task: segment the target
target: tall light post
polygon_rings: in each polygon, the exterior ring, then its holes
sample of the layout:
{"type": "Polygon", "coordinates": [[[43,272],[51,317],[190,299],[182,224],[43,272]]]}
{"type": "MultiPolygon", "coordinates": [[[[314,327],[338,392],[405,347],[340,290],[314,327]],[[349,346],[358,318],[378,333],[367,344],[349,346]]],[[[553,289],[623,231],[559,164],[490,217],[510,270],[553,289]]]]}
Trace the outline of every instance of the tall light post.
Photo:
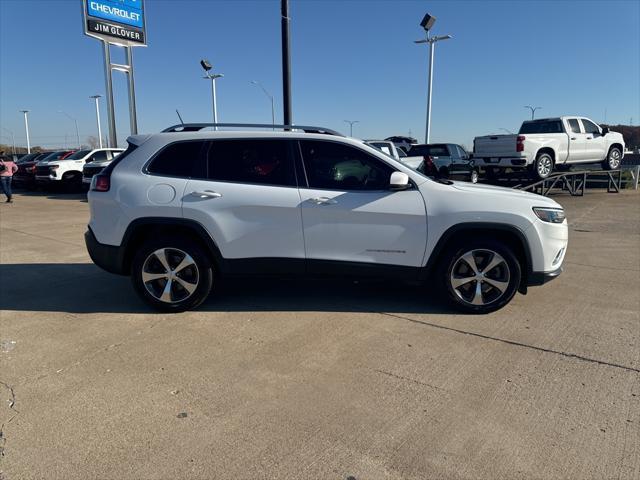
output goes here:
{"type": "Polygon", "coordinates": [[[27,151],[27,153],[31,153],[30,140],[29,131],[28,116],[29,110],[20,110],[24,115],[24,119],[26,135],[27,151]]]}
{"type": "MultiPolygon", "coordinates": [[[[274,98],[265,88],[261,83],[255,80],[254,80],[250,82],[250,83],[259,87],[260,87],[265,94],[270,100],[271,104],[272,125],[275,125],[275,107],[274,98]]],[[[275,126],[273,129],[275,130],[275,126]]]]}
{"type": "Polygon", "coordinates": [[[65,111],[60,110],[57,112],[63,114],[66,116],[75,123],[75,127],[77,140],[78,149],[82,148],[81,147],[80,139],[79,134],[77,119],[73,117],[65,111]]]}
{"type": "MultiPolygon", "coordinates": [[[[225,75],[221,74],[214,74],[209,71],[213,68],[211,63],[205,59],[201,59],[200,63],[206,74],[203,78],[211,80],[212,98],[212,103],[213,123],[216,124],[217,122],[217,115],[216,92],[216,88],[215,83],[216,79],[221,78],[225,75]]],[[[217,127],[214,127],[214,130],[217,130],[217,127]]]]}
{"type": "Polygon", "coordinates": [[[535,107],[527,105],[523,107],[526,108],[530,109],[531,113],[531,120],[533,120],[534,119],[535,111],[542,108],[543,107],[537,106],[535,107]]]}
{"type": "Polygon", "coordinates": [[[98,134],[99,144],[99,148],[103,148],[102,134],[101,127],[100,115],[99,106],[99,100],[102,96],[98,94],[88,97],[95,100],[96,115],[97,123],[98,134]]]}
{"type": "Polygon", "coordinates": [[[13,154],[15,157],[16,152],[15,143],[15,136],[13,131],[8,130],[8,129],[3,127],[3,131],[4,130],[10,134],[12,139],[12,144],[13,154]]]}
{"type": "Polygon", "coordinates": [[[415,41],[416,44],[429,44],[429,59],[428,82],[427,107],[425,137],[425,143],[429,144],[430,140],[431,113],[432,93],[433,67],[435,48],[435,43],[452,38],[451,35],[436,36],[432,37],[428,33],[437,19],[427,13],[420,24],[426,33],[426,38],[421,40],[415,41]]]}
{"type": "Polygon", "coordinates": [[[348,123],[350,127],[350,137],[353,137],[353,125],[356,123],[361,123],[357,120],[344,120],[344,122],[348,123]]]}

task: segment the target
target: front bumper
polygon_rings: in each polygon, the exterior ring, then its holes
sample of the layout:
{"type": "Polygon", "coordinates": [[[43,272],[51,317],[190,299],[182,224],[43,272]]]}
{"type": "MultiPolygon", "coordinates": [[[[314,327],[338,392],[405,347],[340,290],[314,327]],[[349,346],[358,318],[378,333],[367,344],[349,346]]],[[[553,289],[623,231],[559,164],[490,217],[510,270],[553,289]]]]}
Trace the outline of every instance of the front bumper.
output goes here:
{"type": "Polygon", "coordinates": [[[88,253],[95,264],[108,272],[121,275],[128,275],[124,267],[124,249],[119,246],[114,246],[102,244],[98,242],[94,234],[89,227],[85,233],[85,241],[88,253]]]}
{"type": "Polygon", "coordinates": [[[558,269],[548,272],[530,272],[528,279],[527,286],[538,286],[543,285],[556,278],[563,272],[563,267],[559,267],[558,269]]]}

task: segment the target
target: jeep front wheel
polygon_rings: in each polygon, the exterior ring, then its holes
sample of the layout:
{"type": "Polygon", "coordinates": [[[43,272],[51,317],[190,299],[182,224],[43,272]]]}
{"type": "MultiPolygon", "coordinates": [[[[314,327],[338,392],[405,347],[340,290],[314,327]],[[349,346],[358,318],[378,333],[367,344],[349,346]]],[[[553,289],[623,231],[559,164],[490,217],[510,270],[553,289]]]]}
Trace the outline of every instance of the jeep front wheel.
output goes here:
{"type": "Polygon", "coordinates": [[[133,260],[131,275],[133,286],[142,299],[157,310],[168,312],[180,312],[195,308],[201,304],[208,296],[211,290],[213,282],[213,267],[206,253],[197,243],[190,240],[175,237],[148,241],[138,250],[133,260]]]}
{"type": "Polygon", "coordinates": [[[444,287],[445,294],[451,304],[459,310],[469,313],[488,313],[499,309],[506,305],[514,296],[520,283],[521,277],[521,271],[520,264],[513,252],[507,245],[491,240],[480,240],[454,246],[447,252],[439,270],[439,280],[444,287]]]}

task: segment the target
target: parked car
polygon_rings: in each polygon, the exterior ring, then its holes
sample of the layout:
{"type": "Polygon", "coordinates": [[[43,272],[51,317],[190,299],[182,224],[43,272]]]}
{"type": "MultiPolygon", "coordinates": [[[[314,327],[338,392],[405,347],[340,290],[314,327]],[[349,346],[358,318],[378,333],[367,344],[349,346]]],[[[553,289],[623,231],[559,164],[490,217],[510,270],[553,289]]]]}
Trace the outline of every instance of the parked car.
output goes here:
{"type": "Polygon", "coordinates": [[[304,131],[275,132],[200,131],[206,124],[181,124],[157,134],[129,136],[129,148],[93,179],[89,193],[90,219],[85,238],[88,252],[95,263],[107,271],[131,276],[133,287],[144,300],[159,310],[174,312],[195,308],[207,298],[214,284],[232,275],[329,275],[423,280],[463,312],[485,313],[504,307],[518,291],[526,293],[528,286],[539,285],[561,274],[569,233],[562,206],[547,197],[505,188],[433,180],[361,141],[345,137],[325,129],[297,126],[304,131]]]}
{"type": "Polygon", "coordinates": [[[53,152],[44,152],[42,153],[30,154],[34,156],[29,159],[23,159],[15,165],[18,165],[18,170],[13,177],[13,182],[20,187],[33,188],[36,184],[35,178],[36,174],[36,166],[38,162],[49,156],[53,152]]]}
{"type": "Polygon", "coordinates": [[[91,159],[82,167],[82,183],[89,186],[94,175],[99,173],[107,166],[111,163],[114,158],[125,150],[121,148],[112,148],[110,149],[94,150],[89,157],[91,159]]]}
{"type": "Polygon", "coordinates": [[[42,161],[38,166],[36,172],[36,181],[40,183],[57,184],[68,186],[80,186],[82,182],[83,168],[87,162],[107,160],[111,160],[114,151],[121,152],[123,149],[89,149],[72,152],[68,155],[57,158],[50,157],[42,161]]]}
{"type": "Polygon", "coordinates": [[[423,144],[419,145],[413,145],[409,151],[406,158],[401,159],[402,162],[428,176],[449,179],[468,181],[472,183],[477,183],[479,177],[478,170],[470,156],[461,145],[454,144],[423,144]]]}
{"type": "Polygon", "coordinates": [[[516,169],[528,168],[533,177],[539,179],[547,178],[558,165],[601,162],[603,169],[611,170],[619,168],[624,155],[625,143],[621,133],[609,131],[608,127],[601,127],[587,118],[570,116],[524,121],[518,134],[508,135],[491,135],[474,138],[474,158],[477,165],[485,168],[491,174],[495,175],[501,169],[509,168],[516,169]]]}
{"type": "Polygon", "coordinates": [[[412,145],[419,143],[415,138],[407,136],[390,136],[384,140],[393,142],[396,147],[403,150],[405,153],[408,152],[412,145]]]}
{"type": "Polygon", "coordinates": [[[395,144],[391,141],[379,140],[365,140],[366,143],[378,149],[397,160],[400,159],[401,151],[404,153],[400,148],[396,148],[395,144]]]}

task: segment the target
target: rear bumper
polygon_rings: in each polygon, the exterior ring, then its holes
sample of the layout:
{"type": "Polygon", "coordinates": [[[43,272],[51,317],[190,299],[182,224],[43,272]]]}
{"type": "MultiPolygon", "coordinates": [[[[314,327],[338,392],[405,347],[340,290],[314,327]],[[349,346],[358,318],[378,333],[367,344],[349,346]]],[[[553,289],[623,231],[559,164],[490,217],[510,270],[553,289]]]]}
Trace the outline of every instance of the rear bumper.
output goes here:
{"type": "Polygon", "coordinates": [[[108,272],[121,275],[127,275],[124,266],[124,249],[118,246],[105,245],[98,242],[90,227],[85,231],[85,241],[88,252],[93,262],[98,266],[108,272]]]}
{"type": "Polygon", "coordinates": [[[562,272],[564,268],[560,267],[558,269],[548,272],[531,272],[528,278],[527,286],[539,286],[544,284],[558,277],[562,272]]]}

